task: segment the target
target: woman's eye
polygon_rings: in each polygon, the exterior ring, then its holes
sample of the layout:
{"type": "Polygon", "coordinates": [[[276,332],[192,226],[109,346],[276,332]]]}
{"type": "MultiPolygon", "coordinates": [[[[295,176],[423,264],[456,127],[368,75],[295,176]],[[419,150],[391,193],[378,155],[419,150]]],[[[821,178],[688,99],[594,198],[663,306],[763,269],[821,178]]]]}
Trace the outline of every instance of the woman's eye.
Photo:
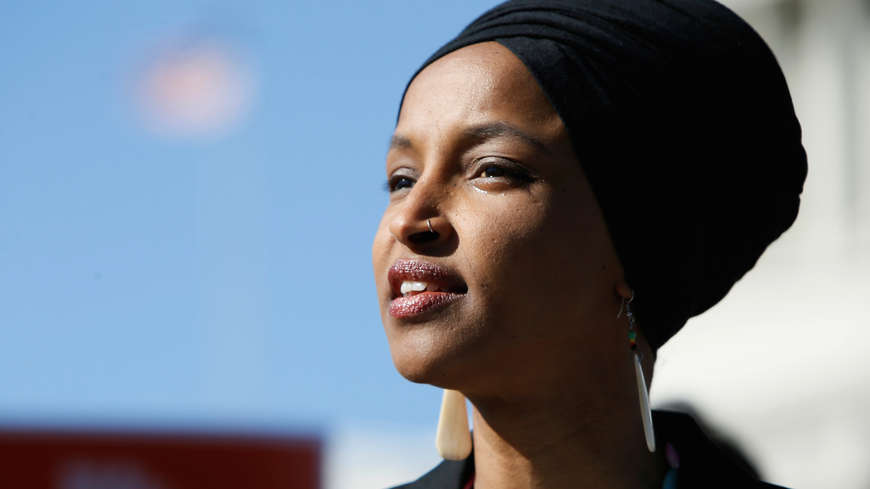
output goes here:
{"type": "Polygon", "coordinates": [[[495,164],[487,164],[477,172],[476,178],[504,178],[526,183],[532,181],[532,178],[524,171],[518,168],[513,168],[505,165],[495,164]]]}
{"type": "Polygon", "coordinates": [[[410,188],[414,185],[414,180],[406,176],[398,175],[389,179],[387,183],[387,191],[392,192],[405,188],[410,188]]]}
{"type": "Polygon", "coordinates": [[[482,176],[491,178],[505,176],[507,173],[504,168],[496,166],[487,166],[481,173],[482,176]]]}

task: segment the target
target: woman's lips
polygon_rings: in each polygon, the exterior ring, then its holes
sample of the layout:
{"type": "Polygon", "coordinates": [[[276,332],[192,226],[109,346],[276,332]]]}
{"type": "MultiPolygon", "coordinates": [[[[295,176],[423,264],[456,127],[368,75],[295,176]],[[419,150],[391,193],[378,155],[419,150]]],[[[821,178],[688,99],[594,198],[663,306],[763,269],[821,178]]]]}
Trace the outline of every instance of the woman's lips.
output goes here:
{"type": "Polygon", "coordinates": [[[447,267],[430,262],[411,260],[398,260],[390,268],[388,272],[388,279],[391,291],[391,300],[389,306],[389,312],[391,316],[401,319],[413,318],[440,309],[461,298],[467,293],[467,287],[460,275],[447,267]],[[402,283],[406,283],[406,293],[402,292],[402,283]],[[425,286],[424,290],[419,289],[425,286]]]}
{"type": "Polygon", "coordinates": [[[394,298],[389,305],[389,313],[394,317],[400,319],[412,318],[444,307],[465,295],[451,292],[422,292],[417,294],[394,298]]]}

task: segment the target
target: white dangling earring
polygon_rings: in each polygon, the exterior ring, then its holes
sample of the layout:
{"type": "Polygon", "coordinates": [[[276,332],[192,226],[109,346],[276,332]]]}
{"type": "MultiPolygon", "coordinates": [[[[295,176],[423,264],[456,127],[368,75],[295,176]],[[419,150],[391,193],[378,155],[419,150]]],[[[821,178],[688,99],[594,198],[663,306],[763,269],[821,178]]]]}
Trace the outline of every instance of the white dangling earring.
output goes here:
{"type": "Polygon", "coordinates": [[[465,396],[461,393],[454,390],[444,389],[436,436],[436,446],[441,457],[448,460],[462,460],[468,457],[471,452],[472,444],[468,421],[465,396]]]}
{"type": "Polygon", "coordinates": [[[655,451],[655,438],[651,410],[649,404],[648,392],[639,356],[636,352],[634,358],[635,371],[637,380],[637,385],[640,408],[640,412],[644,430],[647,447],[651,453],[655,451]]]}
{"type": "Polygon", "coordinates": [[[630,347],[633,353],[634,364],[641,417],[647,447],[650,452],[655,452],[655,438],[651,410],[649,404],[649,397],[641,362],[641,357],[637,350],[637,331],[634,316],[630,305],[634,298],[634,294],[632,291],[632,297],[626,301],[623,297],[619,313],[617,315],[617,319],[621,316],[624,309],[629,322],[629,331],[628,335],[630,347]]]}

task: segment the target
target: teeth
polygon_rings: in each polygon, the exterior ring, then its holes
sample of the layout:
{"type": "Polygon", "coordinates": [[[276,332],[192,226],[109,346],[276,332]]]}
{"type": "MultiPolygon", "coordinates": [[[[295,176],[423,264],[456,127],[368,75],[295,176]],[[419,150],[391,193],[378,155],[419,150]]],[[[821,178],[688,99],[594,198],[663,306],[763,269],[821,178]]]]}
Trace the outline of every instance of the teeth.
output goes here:
{"type": "Polygon", "coordinates": [[[400,293],[404,296],[408,295],[411,291],[418,292],[426,291],[427,285],[425,282],[408,281],[403,281],[400,288],[400,293]]]}

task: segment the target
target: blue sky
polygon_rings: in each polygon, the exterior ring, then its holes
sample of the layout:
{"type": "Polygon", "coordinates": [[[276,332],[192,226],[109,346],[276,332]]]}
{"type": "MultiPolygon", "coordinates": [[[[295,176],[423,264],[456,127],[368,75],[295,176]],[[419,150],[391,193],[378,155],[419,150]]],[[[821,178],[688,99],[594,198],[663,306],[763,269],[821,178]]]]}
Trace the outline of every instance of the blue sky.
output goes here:
{"type": "Polygon", "coordinates": [[[121,423],[262,426],[325,430],[335,423],[432,424],[441,394],[434,388],[408,383],[394,371],[380,323],[370,264],[370,242],[385,202],[383,159],[401,93],[410,75],[429,54],[494,2],[487,1],[383,2],[219,2],[166,0],[147,2],[6,2],[0,9],[0,59],[5,60],[0,85],[0,397],[1,423],[121,423]],[[129,86],[155,51],[181,39],[216,39],[239,54],[255,79],[249,109],[237,123],[218,134],[192,137],[154,133],[143,124],[129,86]]]}

